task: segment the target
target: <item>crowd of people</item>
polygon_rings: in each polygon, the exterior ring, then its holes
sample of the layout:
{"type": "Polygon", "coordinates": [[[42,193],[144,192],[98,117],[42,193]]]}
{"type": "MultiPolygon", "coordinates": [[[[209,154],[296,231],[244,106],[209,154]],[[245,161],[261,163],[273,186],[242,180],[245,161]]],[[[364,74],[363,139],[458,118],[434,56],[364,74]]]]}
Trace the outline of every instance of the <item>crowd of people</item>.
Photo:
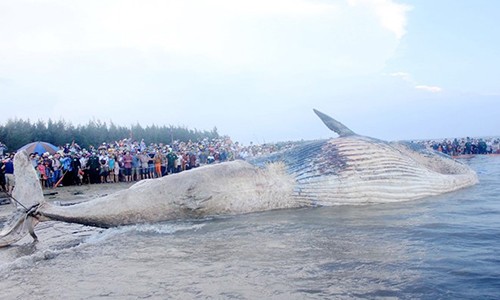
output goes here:
{"type": "MultiPolygon", "coordinates": [[[[58,151],[54,153],[47,152],[41,153],[34,152],[30,154],[30,159],[39,176],[43,188],[53,188],[58,186],[88,184],[128,182],[157,178],[195,168],[201,165],[227,161],[268,154],[288,148],[293,147],[295,143],[286,143],[243,146],[237,142],[233,143],[229,137],[215,139],[206,139],[195,142],[188,142],[174,141],[170,144],[152,143],[148,145],[142,140],[125,139],[109,143],[105,142],[97,146],[81,147],[75,142],[60,146],[58,151]]],[[[500,139],[474,139],[468,138],[438,141],[427,140],[418,142],[430,148],[452,156],[457,156],[465,154],[482,154],[495,153],[500,154],[500,139]]],[[[0,142],[0,185],[3,190],[10,193],[15,183],[13,159],[15,152],[7,152],[7,147],[0,142]]]]}
{"type": "Polygon", "coordinates": [[[445,139],[441,141],[436,141],[432,140],[422,141],[420,143],[435,150],[454,157],[463,155],[486,154],[500,154],[500,138],[491,138],[487,139],[481,138],[474,138],[466,137],[466,138],[445,139]]]}
{"type": "MultiPolygon", "coordinates": [[[[91,146],[84,148],[74,142],[59,146],[59,150],[54,153],[47,152],[41,153],[34,152],[30,154],[30,159],[39,176],[43,188],[53,188],[58,186],[126,182],[157,178],[195,168],[201,165],[247,158],[253,156],[268,154],[281,149],[276,144],[241,146],[238,142],[234,143],[228,137],[210,140],[206,139],[195,142],[188,142],[174,141],[170,145],[153,143],[146,145],[145,140],[138,141],[130,139],[125,139],[109,143],[105,142],[97,146],[91,146]]],[[[13,159],[14,153],[4,153],[1,162],[6,174],[13,174],[13,159]]],[[[1,188],[10,192],[14,182],[13,176],[6,175],[1,188]]]]}

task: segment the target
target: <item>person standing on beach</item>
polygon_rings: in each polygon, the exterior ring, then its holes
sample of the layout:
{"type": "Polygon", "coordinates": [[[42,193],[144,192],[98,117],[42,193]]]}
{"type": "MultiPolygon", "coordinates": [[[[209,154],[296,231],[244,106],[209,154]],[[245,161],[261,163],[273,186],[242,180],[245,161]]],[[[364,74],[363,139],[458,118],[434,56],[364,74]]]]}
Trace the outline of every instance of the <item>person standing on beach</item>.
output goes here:
{"type": "Polygon", "coordinates": [[[472,150],[470,149],[472,149],[472,145],[471,141],[469,137],[467,137],[467,140],[465,144],[465,149],[464,154],[471,154],[472,150]]]}
{"type": "Polygon", "coordinates": [[[94,151],[92,153],[87,162],[87,163],[89,170],[89,180],[91,184],[94,184],[99,182],[99,172],[100,167],[99,158],[94,151]]]}
{"type": "Polygon", "coordinates": [[[114,155],[110,154],[108,154],[108,173],[107,182],[111,182],[112,183],[116,182],[114,176],[114,171],[116,162],[115,159],[114,155]]]}
{"type": "Polygon", "coordinates": [[[149,174],[149,169],[148,162],[150,159],[150,158],[147,154],[146,150],[143,150],[139,155],[139,159],[141,163],[141,179],[147,179],[149,174]]]}
{"type": "Polygon", "coordinates": [[[9,193],[8,192],[6,185],[6,181],[5,172],[6,167],[3,161],[4,160],[0,160],[0,186],[5,193],[9,193]]]}
{"type": "Polygon", "coordinates": [[[120,171],[122,162],[122,158],[121,156],[119,157],[115,155],[114,157],[115,159],[114,169],[113,180],[116,183],[120,181],[120,171]]]}
{"type": "Polygon", "coordinates": [[[133,158],[130,153],[130,151],[126,151],[126,153],[123,157],[123,163],[125,176],[125,180],[126,182],[130,182],[132,179],[132,166],[133,158]]]}
{"type": "Polygon", "coordinates": [[[62,175],[61,170],[62,165],[60,161],[60,154],[56,152],[52,158],[52,165],[53,175],[52,182],[54,185],[58,182],[62,175]]]}
{"type": "Polygon", "coordinates": [[[197,167],[197,158],[195,154],[194,153],[190,153],[189,158],[189,169],[191,169],[197,167]]]}
{"type": "Polygon", "coordinates": [[[88,160],[90,153],[89,155],[86,151],[81,153],[83,154],[81,155],[80,156],[80,163],[81,167],[80,172],[80,177],[82,184],[88,184],[90,183],[89,176],[88,163],[87,165],[88,160]]]}
{"type": "Polygon", "coordinates": [[[131,177],[132,181],[136,181],[140,180],[140,176],[141,176],[140,172],[141,166],[141,162],[137,153],[135,152],[137,151],[133,151],[131,155],[132,155],[132,173],[131,177]]]}
{"type": "MultiPolygon", "coordinates": [[[[45,166],[43,162],[43,160],[40,160],[37,167],[38,173],[40,180],[41,186],[42,188],[46,188],[47,179],[45,166]]],[[[0,173],[0,183],[2,183],[2,187],[5,191],[5,177],[3,169],[0,173]],[[1,177],[3,173],[3,182],[2,179],[1,177]]],[[[4,168],[3,163],[0,165],[0,169],[4,168]]]]}
{"type": "Polygon", "coordinates": [[[156,177],[158,178],[162,177],[162,171],[161,167],[164,160],[163,156],[160,150],[158,148],[156,151],[155,157],[154,155],[153,160],[155,165],[155,169],[156,177]]]}
{"type": "Polygon", "coordinates": [[[11,194],[13,189],[15,185],[14,166],[13,163],[14,155],[12,152],[4,161],[5,167],[6,186],[8,194],[11,194]]]}
{"type": "Polygon", "coordinates": [[[151,179],[155,178],[155,164],[154,159],[155,153],[149,153],[147,154],[149,158],[148,163],[148,177],[151,179]]]}
{"type": "Polygon", "coordinates": [[[168,163],[167,164],[168,174],[171,174],[176,173],[175,162],[177,158],[177,155],[171,150],[173,149],[169,149],[167,156],[168,163]]]}
{"type": "Polygon", "coordinates": [[[108,175],[109,167],[107,158],[101,157],[99,161],[100,163],[100,174],[99,172],[100,178],[100,182],[103,183],[108,183],[108,179],[107,181],[108,175]]]}
{"type": "Polygon", "coordinates": [[[81,185],[80,175],[81,165],[79,157],[73,152],[72,154],[71,152],[71,175],[73,183],[73,184],[80,185],[81,185]]]}

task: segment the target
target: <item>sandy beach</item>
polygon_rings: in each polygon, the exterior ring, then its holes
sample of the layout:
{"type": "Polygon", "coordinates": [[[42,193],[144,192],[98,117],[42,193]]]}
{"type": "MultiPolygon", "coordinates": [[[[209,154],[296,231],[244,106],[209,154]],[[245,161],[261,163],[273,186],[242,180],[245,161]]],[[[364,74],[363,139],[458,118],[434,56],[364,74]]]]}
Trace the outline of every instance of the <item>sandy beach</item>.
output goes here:
{"type": "MultiPolygon", "coordinates": [[[[102,197],[122,189],[126,189],[137,182],[120,182],[118,183],[90,184],[58,187],[53,189],[44,189],[43,191],[45,200],[49,202],[60,202],[63,206],[86,201],[97,198],[102,197]]],[[[3,221],[13,210],[12,206],[8,204],[0,205],[0,221],[3,221]]]]}
{"type": "Polygon", "coordinates": [[[59,187],[54,189],[43,189],[45,199],[50,202],[57,201],[68,204],[91,200],[92,199],[102,197],[117,191],[128,188],[136,182],[121,182],[117,183],[89,184],[80,185],[68,186],[59,187]]]}

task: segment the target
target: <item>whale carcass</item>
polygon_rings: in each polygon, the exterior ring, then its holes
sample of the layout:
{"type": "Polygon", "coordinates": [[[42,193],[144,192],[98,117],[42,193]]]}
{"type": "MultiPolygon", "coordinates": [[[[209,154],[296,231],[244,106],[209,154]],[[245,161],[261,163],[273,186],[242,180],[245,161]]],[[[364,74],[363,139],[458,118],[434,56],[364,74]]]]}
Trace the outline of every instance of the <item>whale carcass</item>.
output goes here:
{"type": "Polygon", "coordinates": [[[16,185],[13,196],[22,206],[4,226],[0,234],[0,246],[5,246],[16,242],[29,233],[36,239],[34,228],[38,222],[52,220],[77,223],[105,228],[138,223],[148,223],[187,218],[199,218],[210,216],[239,214],[276,209],[332,205],[407,201],[448,192],[476,184],[478,180],[476,173],[467,166],[442,154],[412,143],[392,143],[356,134],[338,121],[318,111],[314,110],[328,128],[336,132],[340,137],[330,139],[306,142],[285,151],[266,156],[205,166],[157,179],[142,180],[127,189],[106,196],[70,206],[58,206],[45,201],[35,171],[30,163],[26,152],[18,152],[15,157],[16,185]]]}

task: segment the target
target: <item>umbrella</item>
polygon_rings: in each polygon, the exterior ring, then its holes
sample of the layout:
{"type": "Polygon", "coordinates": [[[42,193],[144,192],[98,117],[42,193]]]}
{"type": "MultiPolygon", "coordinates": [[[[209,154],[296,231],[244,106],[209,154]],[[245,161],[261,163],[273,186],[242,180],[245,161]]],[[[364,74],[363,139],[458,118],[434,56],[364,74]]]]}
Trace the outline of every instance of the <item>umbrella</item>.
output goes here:
{"type": "Polygon", "coordinates": [[[18,151],[25,150],[29,153],[33,153],[38,152],[36,153],[42,154],[46,152],[50,152],[48,153],[53,154],[60,149],[56,146],[50,143],[41,141],[36,141],[38,142],[33,142],[25,145],[22,147],[18,149],[18,151]]]}

